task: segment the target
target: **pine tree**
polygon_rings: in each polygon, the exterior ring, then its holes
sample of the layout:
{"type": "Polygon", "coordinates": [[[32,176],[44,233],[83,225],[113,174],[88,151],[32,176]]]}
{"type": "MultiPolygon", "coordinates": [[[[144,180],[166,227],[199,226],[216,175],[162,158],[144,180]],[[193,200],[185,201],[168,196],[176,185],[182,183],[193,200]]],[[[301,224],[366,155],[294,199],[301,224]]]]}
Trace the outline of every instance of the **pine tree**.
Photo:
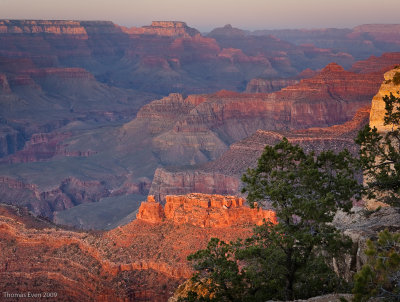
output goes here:
{"type": "Polygon", "coordinates": [[[350,247],[351,242],[330,224],[338,208],[349,211],[352,205],[351,198],[359,198],[360,186],[353,175],[356,171],[355,162],[347,150],[338,154],[328,151],[317,155],[313,153],[307,154],[298,146],[294,146],[285,139],[275,146],[266,146],[256,168],[248,170],[242,179],[244,184],[243,192],[248,192],[248,201],[252,207],[266,201],[275,209],[278,219],[278,224],[267,223],[255,229],[254,235],[246,240],[228,244],[213,239],[206,250],[199,251],[189,257],[197,271],[196,281],[203,280],[202,285],[208,287],[210,295],[199,295],[194,291],[189,295],[193,301],[264,301],[270,299],[292,300],[332,292],[343,288],[343,281],[338,278],[328,264],[334,256],[341,254],[350,247]]]}
{"type": "Polygon", "coordinates": [[[383,98],[386,111],[384,119],[384,125],[392,125],[392,129],[384,134],[382,136],[375,127],[372,130],[368,124],[364,129],[359,132],[356,142],[360,145],[360,163],[367,180],[367,188],[368,198],[378,200],[394,206],[400,206],[400,113],[400,97],[396,97],[391,93],[383,98]]]}
{"type": "Polygon", "coordinates": [[[367,243],[367,249],[365,252],[368,257],[368,261],[354,277],[354,286],[353,290],[354,296],[353,302],[361,302],[368,301],[371,297],[378,298],[384,298],[385,301],[400,301],[400,233],[392,233],[387,230],[385,230],[381,232],[380,231],[378,240],[374,242],[370,240],[367,243]]]}

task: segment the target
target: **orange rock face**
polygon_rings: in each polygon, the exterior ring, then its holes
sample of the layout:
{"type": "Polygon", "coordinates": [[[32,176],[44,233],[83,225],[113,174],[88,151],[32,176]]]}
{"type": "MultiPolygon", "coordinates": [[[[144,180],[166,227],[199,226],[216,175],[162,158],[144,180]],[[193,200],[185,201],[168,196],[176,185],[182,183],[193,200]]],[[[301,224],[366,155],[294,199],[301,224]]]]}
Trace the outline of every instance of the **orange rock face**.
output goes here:
{"type": "Polygon", "coordinates": [[[243,199],[226,196],[196,194],[185,196],[171,196],[167,213],[173,215],[172,219],[167,218],[161,223],[149,223],[155,221],[145,220],[139,217],[155,218],[159,220],[162,207],[150,197],[147,202],[143,203],[137,219],[126,225],[107,232],[90,232],[67,230],[54,225],[43,219],[30,215],[26,210],[0,205],[0,289],[9,292],[35,292],[52,291],[57,292],[59,301],[167,301],[178,285],[191,276],[193,272],[187,260],[188,255],[200,249],[204,249],[211,238],[216,237],[227,242],[251,236],[253,226],[250,221],[258,222],[262,218],[273,218],[265,211],[243,207],[243,199]],[[177,223],[182,214],[193,217],[190,223],[177,223]],[[209,213],[208,225],[217,227],[202,227],[201,223],[205,213],[209,213]],[[182,201],[187,207],[182,212],[182,201]]]}
{"type": "Polygon", "coordinates": [[[149,195],[151,196],[148,196],[147,202],[142,202],[137,215],[137,219],[154,223],[162,222],[165,217],[164,210],[162,206],[158,203],[155,202],[154,196],[149,195]]]}
{"type": "Polygon", "coordinates": [[[207,194],[193,193],[188,195],[166,196],[165,211],[160,204],[154,201],[154,196],[149,196],[148,201],[141,204],[137,218],[144,221],[155,223],[162,222],[164,218],[176,224],[189,224],[204,228],[227,227],[245,225],[260,225],[265,221],[277,222],[274,211],[266,210],[259,208],[250,208],[244,205],[245,201],[242,197],[231,196],[215,195],[207,194]]]}

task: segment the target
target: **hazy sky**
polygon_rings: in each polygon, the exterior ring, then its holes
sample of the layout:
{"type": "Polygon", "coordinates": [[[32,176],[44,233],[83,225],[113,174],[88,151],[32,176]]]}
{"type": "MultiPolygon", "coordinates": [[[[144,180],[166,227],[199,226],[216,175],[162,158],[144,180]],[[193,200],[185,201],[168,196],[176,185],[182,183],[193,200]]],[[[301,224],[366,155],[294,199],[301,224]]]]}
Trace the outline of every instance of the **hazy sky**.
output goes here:
{"type": "Polygon", "coordinates": [[[0,0],[0,19],[61,19],[84,20],[110,20],[120,25],[131,26],[149,25],[152,20],[175,20],[187,22],[189,26],[205,31],[228,24],[245,29],[303,28],[336,27],[340,28],[373,23],[400,23],[400,0],[198,0],[87,0],[0,0]]]}

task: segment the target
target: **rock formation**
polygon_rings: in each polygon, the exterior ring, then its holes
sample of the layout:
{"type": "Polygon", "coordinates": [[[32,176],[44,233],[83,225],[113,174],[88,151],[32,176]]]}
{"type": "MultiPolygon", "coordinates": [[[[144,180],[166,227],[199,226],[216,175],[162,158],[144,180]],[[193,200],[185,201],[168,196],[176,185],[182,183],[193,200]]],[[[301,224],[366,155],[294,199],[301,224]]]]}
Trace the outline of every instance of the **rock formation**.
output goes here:
{"type": "Polygon", "coordinates": [[[331,150],[340,151],[346,148],[356,156],[358,153],[358,147],[354,142],[354,138],[359,130],[368,122],[371,108],[367,106],[360,109],[355,115],[352,120],[343,124],[324,128],[311,128],[302,130],[282,131],[271,131],[259,130],[252,135],[231,145],[227,151],[214,161],[189,168],[173,168],[166,167],[157,169],[150,190],[150,194],[155,195],[157,200],[162,201],[170,194],[187,194],[192,192],[220,194],[239,194],[241,185],[240,177],[247,169],[255,167],[258,159],[261,155],[264,149],[265,145],[274,145],[285,137],[293,144],[298,144],[307,151],[311,151],[320,152],[326,150],[331,150]]]}
{"type": "MultiPolygon", "coordinates": [[[[181,110],[181,114],[174,113],[175,119],[173,128],[161,133],[153,139],[153,145],[158,156],[164,165],[197,164],[216,159],[227,149],[229,144],[254,134],[258,129],[269,130],[303,129],[317,126],[321,127],[344,123],[352,118],[358,109],[370,103],[370,99],[376,92],[382,79],[382,73],[357,74],[345,71],[338,64],[330,64],[315,77],[301,80],[298,84],[287,87],[278,92],[267,94],[252,94],[223,91],[209,95],[202,95],[197,98],[202,100],[197,106],[186,106],[185,111],[181,110]]],[[[166,106],[172,106],[165,98],[164,102],[151,103],[147,106],[156,110],[164,106],[166,113],[170,111],[166,106]]],[[[142,116],[139,111],[138,117],[142,116]]],[[[152,121],[150,125],[156,122],[152,121]]]]}
{"type": "Polygon", "coordinates": [[[191,169],[179,169],[166,167],[164,168],[157,168],[154,175],[149,194],[155,195],[156,200],[163,201],[167,195],[179,195],[197,192],[208,194],[216,194],[233,195],[238,194],[238,189],[240,185],[240,181],[237,177],[213,171],[204,171],[200,168],[194,167],[191,169]]]}
{"type": "Polygon", "coordinates": [[[161,205],[155,201],[154,196],[149,195],[147,202],[143,202],[140,207],[137,215],[137,219],[154,223],[160,223],[165,219],[176,224],[189,224],[204,228],[227,227],[245,225],[261,225],[264,220],[276,223],[276,217],[274,211],[264,210],[258,207],[252,209],[244,205],[245,201],[243,198],[232,196],[214,195],[194,193],[193,194],[173,196],[173,195],[167,196],[164,210],[161,205]]]}
{"type": "Polygon", "coordinates": [[[191,37],[201,33],[199,31],[193,28],[187,26],[186,22],[176,21],[153,21],[150,26],[144,26],[140,28],[123,28],[124,32],[131,34],[138,34],[155,35],[171,37],[191,37]]]}
{"type": "Polygon", "coordinates": [[[148,202],[142,202],[138,211],[137,218],[138,219],[149,222],[154,223],[160,223],[164,220],[165,216],[165,213],[163,208],[160,203],[157,203],[154,198],[154,196],[149,195],[147,201],[148,202]]]}
{"type": "Polygon", "coordinates": [[[393,125],[384,125],[384,118],[386,111],[385,107],[385,103],[383,100],[383,96],[388,96],[392,93],[396,97],[400,97],[399,90],[400,92],[400,66],[385,73],[384,76],[385,80],[382,84],[377,94],[373,97],[370,118],[370,127],[372,128],[376,127],[381,134],[393,129],[393,125]],[[398,79],[396,83],[394,78],[395,74],[398,79]]]}
{"type": "MultiPolygon", "coordinates": [[[[380,134],[384,135],[384,134],[399,126],[394,126],[393,124],[389,124],[385,125],[384,119],[386,114],[386,105],[383,98],[392,94],[396,97],[400,97],[400,67],[398,66],[393,69],[389,71],[384,74],[385,79],[382,84],[377,94],[373,97],[369,123],[371,128],[376,128],[380,134]]],[[[367,204],[368,209],[375,209],[381,206],[385,207],[389,205],[372,199],[368,199],[367,204]]],[[[397,143],[397,149],[399,150],[398,142],[392,142],[395,147],[397,143]]],[[[364,180],[365,182],[372,181],[366,177],[364,180]]],[[[394,107],[394,112],[400,108],[394,107]]],[[[377,157],[376,159],[377,163],[379,160],[377,157]]],[[[378,196],[382,193],[377,193],[378,196]]]]}
{"type": "Polygon", "coordinates": [[[399,65],[400,59],[400,52],[395,52],[391,53],[386,53],[379,57],[372,56],[365,60],[359,61],[354,63],[350,71],[358,73],[364,73],[375,72],[380,70],[387,71],[391,69],[396,65],[399,65]]]}
{"type": "Polygon", "coordinates": [[[172,196],[165,211],[165,218],[159,214],[165,210],[150,197],[147,202],[143,202],[137,219],[126,225],[107,232],[84,232],[60,228],[41,218],[32,216],[27,210],[0,204],[0,247],[2,251],[0,258],[0,286],[4,292],[23,292],[28,291],[37,293],[45,291],[57,292],[57,298],[66,301],[136,301],[144,300],[166,301],[179,284],[191,276],[192,271],[187,260],[188,255],[200,249],[205,248],[210,238],[216,237],[226,241],[230,241],[249,236],[254,225],[261,222],[263,218],[275,221],[273,212],[260,209],[251,209],[242,205],[244,199],[228,196],[191,195],[187,196],[172,196]]]}

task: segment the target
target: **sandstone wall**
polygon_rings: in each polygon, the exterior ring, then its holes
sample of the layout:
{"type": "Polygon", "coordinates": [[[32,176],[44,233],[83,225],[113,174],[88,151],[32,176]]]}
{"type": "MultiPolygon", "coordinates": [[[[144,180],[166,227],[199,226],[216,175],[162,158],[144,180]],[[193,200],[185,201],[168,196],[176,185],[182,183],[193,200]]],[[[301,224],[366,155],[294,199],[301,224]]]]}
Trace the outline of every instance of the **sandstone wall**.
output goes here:
{"type": "Polygon", "coordinates": [[[165,220],[178,224],[188,224],[199,227],[206,228],[212,228],[238,226],[245,225],[259,225],[263,224],[264,220],[276,223],[275,211],[265,210],[259,207],[251,208],[244,205],[245,201],[243,198],[233,196],[213,195],[208,194],[192,193],[193,194],[173,196],[175,195],[166,196],[166,201],[164,210],[161,205],[154,200],[154,196],[149,196],[147,202],[143,202],[140,207],[138,212],[137,219],[154,223],[161,223],[165,220]]]}
{"type": "Polygon", "coordinates": [[[380,133],[384,133],[392,129],[393,125],[384,125],[384,118],[386,111],[385,107],[385,103],[383,99],[384,96],[389,96],[391,92],[394,96],[399,97],[400,85],[393,82],[393,78],[397,73],[400,79],[400,68],[395,68],[385,73],[384,76],[385,79],[380,88],[377,94],[373,97],[372,102],[370,117],[370,128],[376,127],[380,133]]]}

